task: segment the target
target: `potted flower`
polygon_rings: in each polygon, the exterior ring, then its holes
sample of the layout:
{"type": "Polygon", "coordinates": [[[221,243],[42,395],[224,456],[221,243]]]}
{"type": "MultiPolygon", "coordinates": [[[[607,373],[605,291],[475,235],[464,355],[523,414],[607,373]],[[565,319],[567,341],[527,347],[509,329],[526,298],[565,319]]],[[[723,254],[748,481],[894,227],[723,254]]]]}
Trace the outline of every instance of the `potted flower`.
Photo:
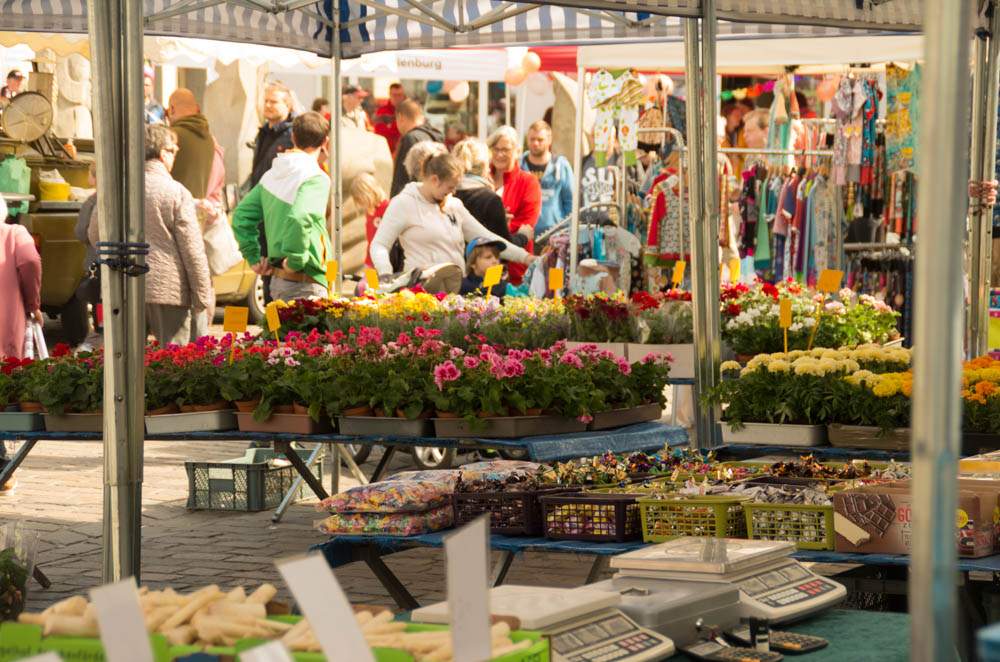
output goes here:
{"type": "Polygon", "coordinates": [[[249,413],[253,412],[260,402],[264,385],[269,380],[267,358],[271,350],[270,346],[256,345],[248,347],[237,347],[232,362],[227,357],[217,366],[219,392],[224,399],[233,403],[238,412],[249,413]]]}
{"type": "Polygon", "coordinates": [[[43,429],[43,419],[39,413],[19,411],[18,403],[23,387],[23,382],[33,361],[29,359],[20,360],[14,357],[7,357],[0,364],[0,430],[9,431],[34,431],[43,429]]]}
{"type": "Polygon", "coordinates": [[[600,293],[587,296],[572,295],[566,298],[565,304],[570,320],[570,342],[567,346],[571,349],[582,343],[597,343],[601,349],[609,351],[618,356],[626,357],[625,344],[631,339],[631,322],[632,310],[624,294],[610,295],[600,293]]]}
{"type": "Polygon", "coordinates": [[[875,374],[868,370],[858,370],[842,379],[836,386],[835,400],[838,413],[835,423],[828,426],[831,445],[846,447],[858,447],[888,450],[905,450],[909,447],[912,382],[912,374],[908,372],[875,374]]]}
{"type": "Polygon", "coordinates": [[[45,384],[38,394],[45,409],[45,424],[48,431],[99,432],[103,429],[103,356],[98,352],[58,358],[44,364],[44,378],[39,374],[39,382],[45,384]]]}
{"type": "Polygon", "coordinates": [[[628,360],[635,363],[652,353],[659,353],[673,358],[672,371],[674,378],[694,379],[693,314],[690,291],[671,290],[663,294],[651,295],[645,292],[634,293],[631,299],[635,312],[633,319],[632,340],[628,346],[628,360]]]}

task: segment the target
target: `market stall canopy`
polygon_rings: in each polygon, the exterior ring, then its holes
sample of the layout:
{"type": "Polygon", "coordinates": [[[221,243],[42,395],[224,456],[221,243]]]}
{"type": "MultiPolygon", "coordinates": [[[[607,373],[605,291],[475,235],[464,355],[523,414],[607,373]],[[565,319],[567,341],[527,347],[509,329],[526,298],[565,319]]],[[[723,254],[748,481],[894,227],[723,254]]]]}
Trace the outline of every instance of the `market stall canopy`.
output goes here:
{"type": "MultiPolygon", "coordinates": [[[[352,57],[373,51],[565,42],[682,37],[682,18],[699,15],[700,0],[562,0],[548,3],[498,2],[491,0],[341,0],[340,7],[342,57],[352,57]]],[[[333,0],[143,0],[147,34],[194,37],[261,44],[304,50],[326,56],[332,55],[333,0]]],[[[920,30],[922,0],[861,0],[716,0],[720,34],[758,34],[771,36],[804,30],[793,25],[810,25],[809,35],[836,34],[839,27],[902,31],[920,30]]],[[[0,29],[49,32],[86,32],[86,0],[56,0],[59,9],[53,12],[53,3],[34,0],[3,0],[0,29]]]]}
{"type": "MultiPolygon", "coordinates": [[[[895,61],[915,61],[923,58],[923,35],[878,34],[862,36],[790,36],[765,41],[760,38],[720,38],[717,43],[716,70],[719,75],[763,75],[784,73],[789,65],[797,65],[796,73],[842,72],[847,64],[871,64],[895,61]]],[[[644,71],[684,72],[684,42],[669,42],[656,45],[655,49],[643,44],[620,44],[612,46],[581,46],[577,54],[578,64],[587,68],[634,68],[644,71]]]]}
{"type": "Polygon", "coordinates": [[[373,77],[377,76],[416,80],[475,80],[502,81],[509,65],[507,52],[502,49],[479,50],[475,49],[458,49],[446,50],[428,49],[424,50],[392,51],[365,54],[358,58],[344,61],[341,70],[343,76],[373,77]]]}

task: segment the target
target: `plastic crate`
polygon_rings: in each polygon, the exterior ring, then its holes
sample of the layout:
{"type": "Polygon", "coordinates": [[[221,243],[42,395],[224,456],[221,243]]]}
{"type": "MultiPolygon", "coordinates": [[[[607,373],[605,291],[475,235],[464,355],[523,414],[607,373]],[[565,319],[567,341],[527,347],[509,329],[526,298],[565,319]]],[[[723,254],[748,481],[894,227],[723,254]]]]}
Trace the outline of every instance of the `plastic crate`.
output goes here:
{"type": "Polygon", "coordinates": [[[490,532],[506,535],[538,536],[542,534],[543,526],[540,497],[579,491],[579,488],[558,487],[549,489],[513,492],[455,492],[453,496],[454,524],[456,528],[474,520],[486,513],[490,514],[490,532]]]}
{"type": "Polygon", "coordinates": [[[834,528],[834,509],[832,505],[809,505],[747,502],[743,506],[746,522],[747,531],[749,539],[775,541],[788,541],[796,543],[797,548],[805,550],[833,550],[835,537],[834,528]]]}
{"type": "Polygon", "coordinates": [[[743,511],[744,499],[724,496],[712,496],[686,497],[678,495],[661,499],[638,499],[644,542],[664,542],[680,536],[740,538],[746,538],[746,522],[743,511]]]}
{"type": "Polygon", "coordinates": [[[543,512],[545,537],[557,540],[582,540],[598,542],[622,542],[639,539],[642,535],[639,519],[639,508],[634,495],[582,493],[558,496],[546,496],[541,498],[543,512]]]}
{"type": "MultiPolygon", "coordinates": [[[[243,457],[217,462],[185,462],[189,485],[187,508],[191,510],[218,510],[248,512],[255,512],[277,508],[299,474],[292,465],[274,466],[269,462],[282,457],[267,449],[250,449],[243,457]]],[[[317,458],[311,468],[321,483],[323,478],[321,458],[317,458]]],[[[308,488],[304,480],[294,495],[294,501],[304,497],[308,488]]],[[[303,461],[308,461],[309,450],[298,450],[303,461]]]]}

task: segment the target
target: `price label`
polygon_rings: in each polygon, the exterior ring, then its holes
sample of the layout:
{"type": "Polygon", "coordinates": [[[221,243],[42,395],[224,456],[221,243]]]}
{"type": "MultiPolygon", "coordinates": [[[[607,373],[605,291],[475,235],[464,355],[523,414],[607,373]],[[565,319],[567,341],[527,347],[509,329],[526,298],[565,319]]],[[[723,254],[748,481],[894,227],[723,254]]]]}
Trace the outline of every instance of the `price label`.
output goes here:
{"type": "Polygon", "coordinates": [[[335,260],[331,260],[326,263],[326,271],[325,276],[329,287],[336,282],[338,271],[338,262],[335,260]]]}
{"type": "Polygon", "coordinates": [[[684,278],[686,263],[684,260],[678,260],[674,265],[672,277],[672,284],[676,287],[680,285],[684,278]]]}
{"type": "Polygon", "coordinates": [[[489,268],[488,268],[484,276],[483,282],[483,286],[489,288],[499,284],[503,273],[503,265],[495,265],[489,268]]]}
{"type": "Polygon", "coordinates": [[[273,333],[277,332],[281,325],[278,310],[278,302],[274,301],[268,303],[265,309],[265,314],[266,320],[269,330],[273,333]]]}
{"type": "Polygon", "coordinates": [[[489,532],[486,517],[480,517],[453,534],[446,537],[444,543],[447,561],[447,583],[453,654],[454,662],[480,662],[491,659],[490,613],[488,589],[489,532]]]}
{"type": "Polygon", "coordinates": [[[779,301],[779,324],[780,328],[787,329],[792,325],[792,300],[784,298],[779,301]]]}
{"type": "Polygon", "coordinates": [[[223,328],[225,332],[230,333],[239,334],[245,332],[247,328],[249,316],[249,311],[247,307],[227,306],[224,310],[224,315],[223,328]]]}
{"type": "Polygon", "coordinates": [[[244,651],[239,654],[239,658],[241,662],[293,662],[293,659],[287,649],[281,641],[272,641],[272,642],[244,651]]]}
{"type": "Polygon", "coordinates": [[[844,272],[840,270],[825,269],[820,273],[817,288],[822,292],[830,294],[836,293],[839,289],[843,278],[844,272]]]}
{"type": "Polygon", "coordinates": [[[365,275],[366,283],[369,289],[376,290],[379,288],[379,277],[377,271],[373,268],[365,268],[365,275]]]}
{"type": "Polygon", "coordinates": [[[557,292],[563,289],[564,285],[564,270],[561,268],[550,268],[549,273],[549,289],[552,291],[557,292]]]}
{"type": "Polygon", "coordinates": [[[141,607],[134,577],[119,582],[92,589],[90,595],[95,610],[107,662],[153,662],[154,658],[141,607]]]}
{"type": "Polygon", "coordinates": [[[731,283],[737,283],[740,281],[741,269],[740,259],[735,258],[728,260],[728,265],[731,283]]]}

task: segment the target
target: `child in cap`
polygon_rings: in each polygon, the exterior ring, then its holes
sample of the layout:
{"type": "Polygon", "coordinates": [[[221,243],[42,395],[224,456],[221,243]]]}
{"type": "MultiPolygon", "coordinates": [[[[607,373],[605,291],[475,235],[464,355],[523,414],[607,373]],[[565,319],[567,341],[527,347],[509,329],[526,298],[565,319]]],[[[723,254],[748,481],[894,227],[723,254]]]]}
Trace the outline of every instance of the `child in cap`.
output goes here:
{"type": "MultiPolygon", "coordinates": [[[[500,264],[500,254],[506,247],[505,242],[491,240],[486,238],[475,238],[466,247],[467,272],[460,289],[460,295],[471,295],[486,296],[487,288],[483,286],[484,277],[489,268],[500,264]]],[[[503,299],[507,288],[507,281],[503,279],[489,290],[492,295],[503,299]]]]}

